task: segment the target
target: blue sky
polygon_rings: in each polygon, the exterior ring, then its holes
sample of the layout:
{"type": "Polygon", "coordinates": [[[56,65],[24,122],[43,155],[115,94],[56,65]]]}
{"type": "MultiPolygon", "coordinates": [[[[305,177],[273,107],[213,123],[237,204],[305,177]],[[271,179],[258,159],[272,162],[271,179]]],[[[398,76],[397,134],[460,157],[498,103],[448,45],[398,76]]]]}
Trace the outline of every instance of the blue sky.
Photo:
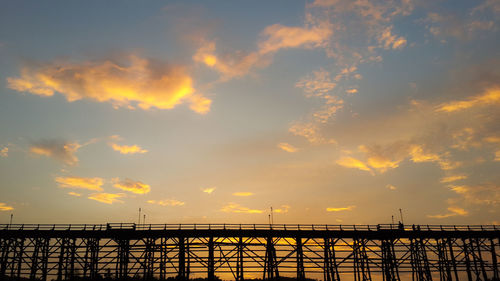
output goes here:
{"type": "Polygon", "coordinates": [[[313,1],[43,1],[0,1],[0,220],[8,222],[11,213],[19,223],[102,223],[110,221],[135,221],[140,206],[147,215],[147,223],[216,222],[267,223],[270,206],[274,207],[277,223],[386,223],[403,208],[406,222],[432,224],[498,224],[500,192],[500,125],[499,35],[500,1],[317,0],[313,1]]]}

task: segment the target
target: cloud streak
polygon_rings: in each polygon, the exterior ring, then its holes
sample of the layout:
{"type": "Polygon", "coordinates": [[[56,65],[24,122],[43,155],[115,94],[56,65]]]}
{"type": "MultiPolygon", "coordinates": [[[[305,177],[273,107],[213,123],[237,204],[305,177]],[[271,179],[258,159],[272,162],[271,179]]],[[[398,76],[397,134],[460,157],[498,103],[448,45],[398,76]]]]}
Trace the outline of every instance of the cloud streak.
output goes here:
{"type": "Polygon", "coordinates": [[[338,212],[347,211],[351,211],[355,208],[357,207],[354,205],[349,205],[351,206],[343,207],[327,207],[326,210],[328,212],[338,212]]]}
{"type": "Polygon", "coordinates": [[[75,177],[56,177],[55,180],[61,189],[62,188],[69,188],[84,189],[96,191],[103,191],[102,186],[104,182],[105,181],[101,178],[97,177],[93,178],[75,177]]]}
{"type": "Polygon", "coordinates": [[[252,208],[245,207],[239,204],[230,202],[231,203],[229,203],[221,208],[222,213],[223,212],[230,213],[238,213],[255,214],[259,214],[264,213],[264,210],[254,209],[250,209],[252,208]]]}
{"type": "Polygon", "coordinates": [[[163,206],[181,206],[185,205],[185,202],[174,199],[165,199],[163,200],[148,200],[147,203],[152,204],[163,206]]]}
{"type": "Polygon", "coordinates": [[[0,203],[0,211],[7,211],[14,210],[14,208],[13,207],[8,205],[5,203],[0,203]]]}
{"type": "Polygon", "coordinates": [[[121,200],[118,199],[126,196],[123,194],[103,193],[93,193],[87,198],[89,199],[97,201],[103,203],[108,204],[121,203],[125,203],[121,200]]]}

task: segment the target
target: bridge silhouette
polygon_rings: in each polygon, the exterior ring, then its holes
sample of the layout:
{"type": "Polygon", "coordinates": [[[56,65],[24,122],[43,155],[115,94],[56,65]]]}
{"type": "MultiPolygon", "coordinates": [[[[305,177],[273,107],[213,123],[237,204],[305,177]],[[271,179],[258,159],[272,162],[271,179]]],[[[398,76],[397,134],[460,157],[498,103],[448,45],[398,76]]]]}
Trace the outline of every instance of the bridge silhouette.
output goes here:
{"type": "Polygon", "coordinates": [[[372,280],[440,280],[444,281],[467,280],[499,280],[500,226],[416,225],[381,224],[377,225],[293,225],[247,224],[150,224],[111,223],[99,225],[68,225],[0,224],[0,279],[63,280],[129,279],[162,280],[174,278],[182,280],[198,277],[214,280],[220,275],[237,280],[259,277],[268,280],[277,280],[285,276],[301,280],[312,278],[328,281],[351,280],[357,281],[372,280]]]}

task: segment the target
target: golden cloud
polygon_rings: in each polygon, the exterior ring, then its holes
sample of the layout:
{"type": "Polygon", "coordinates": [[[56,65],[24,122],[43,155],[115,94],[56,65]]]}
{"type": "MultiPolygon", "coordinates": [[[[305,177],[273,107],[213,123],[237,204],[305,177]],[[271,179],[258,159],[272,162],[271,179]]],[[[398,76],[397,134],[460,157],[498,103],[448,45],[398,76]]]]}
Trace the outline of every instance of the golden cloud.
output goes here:
{"type": "Polygon", "coordinates": [[[0,203],[0,211],[9,211],[15,209],[12,206],[6,205],[6,203],[0,203]]]}
{"type": "Polygon", "coordinates": [[[334,212],[347,211],[351,211],[357,206],[353,205],[349,205],[351,206],[343,207],[330,207],[326,208],[326,211],[329,212],[334,212]]]}
{"type": "Polygon", "coordinates": [[[134,145],[130,146],[126,145],[121,145],[114,143],[110,143],[110,145],[113,149],[113,150],[117,151],[122,154],[138,154],[136,153],[142,154],[148,152],[148,150],[144,149],[143,150],[140,146],[134,145]]]}
{"type": "Polygon", "coordinates": [[[287,213],[291,207],[288,205],[282,205],[281,207],[273,210],[273,212],[278,213],[287,213]]]}
{"type": "Polygon", "coordinates": [[[256,214],[260,214],[264,212],[264,210],[255,209],[251,209],[247,207],[242,206],[236,203],[232,203],[230,202],[225,206],[221,208],[221,211],[224,212],[239,213],[256,214]]]}
{"type": "Polygon", "coordinates": [[[462,198],[466,203],[482,205],[488,205],[495,206],[500,204],[500,187],[496,185],[492,184],[488,184],[484,185],[468,186],[463,185],[461,186],[457,186],[451,185],[449,188],[457,194],[462,196],[462,198]]]}
{"type": "Polygon", "coordinates": [[[74,165],[78,163],[78,159],[75,155],[78,149],[82,147],[79,143],[75,142],[71,142],[56,140],[43,140],[38,142],[33,143],[30,148],[30,152],[33,154],[45,156],[53,158],[62,162],[68,165],[74,165]]]}
{"type": "Polygon", "coordinates": [[[252,192],[236,192],[232,194],[233,196],[246,197],[254,195],[252,192]]]}
{"type": "Polygon", "coordinates": [[[468,215],[469,212],[462,208],[450,206],[446,209],[450,212],[445,214],[431,215],[429,215],[426,217],[440,219],[457,216],[464,216],[468,215]]]}
{"type": "Polygon", "coordinates": [[[304,123],[300,122],[296,122],[289,128],[289,132],[296,136],[300,136],[305,138],[312,144],[336,144],[336,141],[333,139],[327,139],[323,137],[320,131],[320,126],[313,122],[306,122],[304,123]]]}
{"type": "Polygon", "coordinates": [[[122,203],[124,202],[118,199],[126,196],[123,194],[102,193],[93,193],[88,198],[102,203],[109,204],[118,203],[122,203]]]}
{"type": "Polygon", "coordinates": [[[254,52],[246,53],[239,51],[222,55],[216,55],[216,43],[212,41],[204,41],[193,56],[193,60],[215,70],[221,74],[221,80],[225,81],[235,77],[241,77],[249,73],[252,68],[257,67],[266,67],[271,63],[273,55],[280,49],[289,48],[314,48],[324,46],[332,33],[330,25],[324,24],[308,27],[290,27],[277,24],[266,27],[260,34],[258,42],[258,50],[254,52]]]}
{"type": "Polygon", "coordinates": [[[485,90],[482,94],[474,96],[466,100],[460,101],[453,101],[448,103],[444,103],[440,105],[436,108],[436,111],[441,112],[452,112],[465,110],[474,107],[478,106],[482,106],[496,104],[500,104],[500,88],[495,87],[485,90]]]}
{"type": "Polygon", "coordinates": [[[343,157],[336,161],[336,162],[338,165],[349,168],[356,168],[361,170],[366,171],[372,172],[370,168],[363,162],[355,158],[351,157],[343,157]]]}
{"type": "Polygon", "coordinates": [[[263,67],[268,66],[271,60],[268,56],[262,56],[255,52],[247,53],[237,52],[233,54],[226,54],[221,56],[217,56],[215,42],[204,42],[204,45],[199,48],[193,57],[193,61],[205,64],[208,67],[215,70],[221,74],[221,80],[224,81],[237,77],[242,77],[249,73],[252,68],[257,67],[263,67]]]}
{"type": "Polygon", "coordinates": [[[202,192],[209,194],[210,194],[215,191],[216,187],[210,187],[202,189],[202,192]]]}
{"type": "Polygon", "coordinates": [[[445,177],[440,180],[441,183],[447,183],[456,181],[464,179],[467,179],[467,176],[463,175],[455,175],[451,176],[445,177]]]}
{"type": "Polygon", "coordinates": [[[114,187],[122,190],[131,192],[137,194],[144,194],[149,193],[151,189],[150,186],[139,181],[135,181],[127,178],[123,180],[121,180],[118,178],[114,178],[113,181],[114,183],[114,187]]]}
{"type": "Polygon", "coordinates": [[[397,187],[393,185],[389,184],[385,186],[387,187],[386,188],[390,190],[397,190],[397,187]]]}
{"type": "Polygon", "coordinates": [[[382,33],[378,36],[378,40],[380,44],[385,48],[383,49],[401,49],[405,47],[407,43],[407,40],[403,37],[394,35],[392,32],[392,26],[389,26],[384,29],[382,33]]]}
{"type": "Polygon", "coordinates": [[[93,178],[73,177],[56,177],[55,180],[61,188],[74,188],[85,189],[89,190],[102,191],[103,179],[98,177],[93,178]]]}
{"type": "Polygon", "coordinates": [[[154,204],[162,206],[181,206],[185,205],[185,202],[179,201],[180,200],[170,199],[166,199],[164,200],[148,200],[147,203],[154,204]]]}
{"type": "Polygon", "coordinates": [[[298,151],[298,149],[292,145],[288,143],[282,142],[283,143],[279,143],[278,146],[281,149],[287,152],[293,153],[294,152],[298,151]]]}
{"type": "Polygon", "coordinates": [[[193,85],[193,80],[187,73],[185,68],[181,66],[169,66],[134,56],[129,56],[124,64],[108,60],[104,61],[93,61],[78,63],[73,63],[65,61],[35,66],[30,66],[23,68],[19,78],[7,77],[8,87],[14,90],[42,96],[53,96],[56,91],[65,96],[69,102],[83,99],[87,99],[99,102],[110,102],[116,107],[134,108],[137,106],[144,110],[152,108],[165,109],[171,109],[182,103],[188,103],[193,111],[202,114],[207,113],[210,108],[211,100],[195,92],[193,85]]]}
{"type": "Polygon", "coordinates": [[[68,192],[68,196],[69,195],[77,197],[80,197],[82,195],[80,193],[72,192],[68,192]]]}
{"type": "Polygon", "coordinates": [[[0,152],[0,156],[3,157],[8,157],[9,148],[7,147],[5,147],[1,149],[0,152]]]}
{"type": "Polygon", "coordinates": [[[261,32],[260,37],[261,37],[258,43],[259,53],[261,54],[272,53],[284,48],[297,48],[301,47],[308,48],[312,48],[321,47],[325,45],[328,39],[332,34],[332,30],[330,26],[325,23],[322,25],[310,27],[294,27],[284,26],[280,24],[275,24],[267,27],[261,32]]]}

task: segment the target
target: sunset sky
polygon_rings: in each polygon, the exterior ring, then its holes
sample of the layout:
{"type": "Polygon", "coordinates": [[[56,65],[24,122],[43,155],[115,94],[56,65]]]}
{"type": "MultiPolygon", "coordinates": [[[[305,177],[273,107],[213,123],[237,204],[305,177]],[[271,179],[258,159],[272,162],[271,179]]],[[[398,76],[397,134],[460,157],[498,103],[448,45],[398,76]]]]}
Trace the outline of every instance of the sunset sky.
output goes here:
{"type": "Polygon", "coordinates": [[[8,223],[12,213],[14,223],[82,223],[137,222],[139,207],[146,216],[146,223],[266,223],[272,205],[275,223],[362,224],[391,223],[391,215],[398,221],[400,207],[406,224],[500,224],[500,0],[402,0],[150,1],[125,0],[48,1],[0,0],[0,223],[8,223]]]}

